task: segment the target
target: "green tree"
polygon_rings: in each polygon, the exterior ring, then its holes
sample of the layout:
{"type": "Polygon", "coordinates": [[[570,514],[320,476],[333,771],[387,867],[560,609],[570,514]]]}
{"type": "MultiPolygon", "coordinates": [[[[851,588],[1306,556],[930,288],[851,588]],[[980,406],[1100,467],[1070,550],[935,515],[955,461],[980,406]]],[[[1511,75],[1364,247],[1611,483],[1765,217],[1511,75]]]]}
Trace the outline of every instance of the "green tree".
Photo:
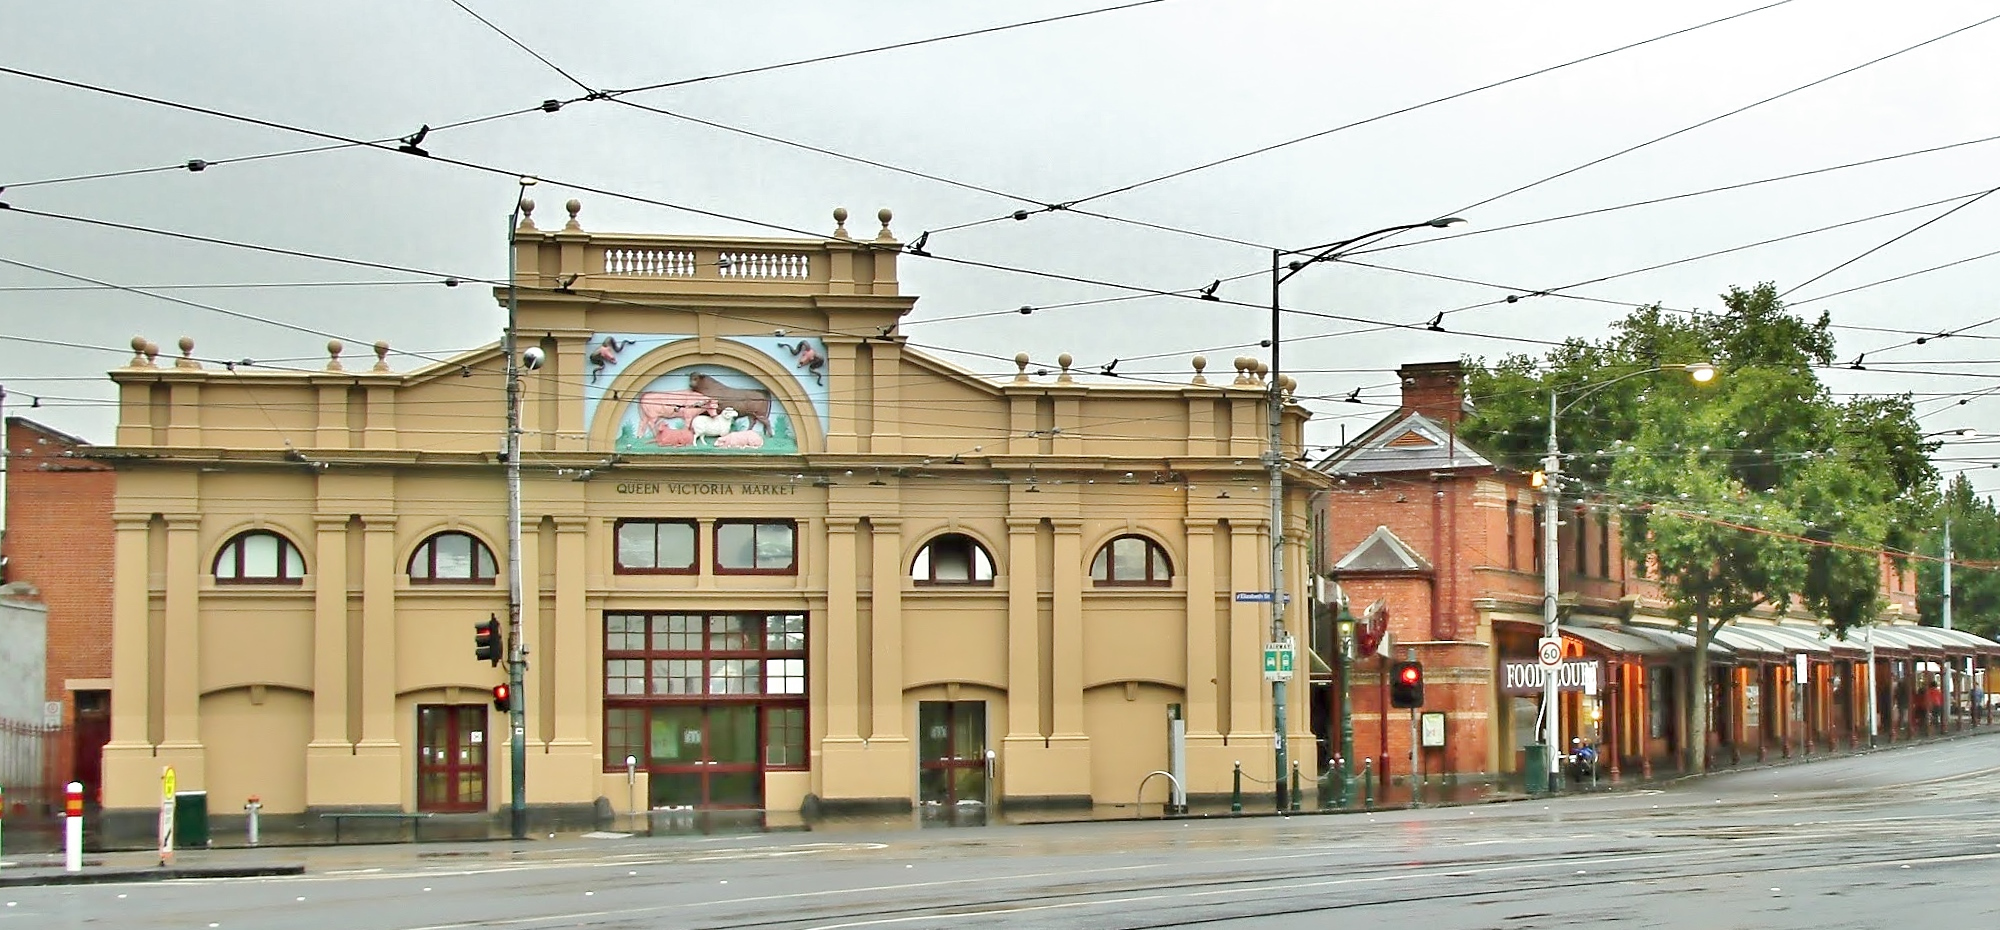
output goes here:
{"type": "Polygon", "coordinates": [[[1799,600],[1840,627],[1870,621],[1880,612],[1879,553],[1924,506],[1922,497],[1934,478],[1907,398],[1866,398],[1843,404],[1834,400],[1816,374],[1833,360],[1834,341],[1826,315],[1810,322],[1785,310],[1770,284],[1730,290],[1719,314],[1677,315],[1652,306],[1632,312],[1601,342],[1572,341],[1538,359],[1517,355],[1473,370],[1470,384],[1477,412],[1463,430],[1469,440],[1517,467],[1529,468],[1547,436],[1549,391],[1570,403],[1557,419],[1566,494],[1589,494],[1620,506],[1627,557],[1656,560],[1670,613],[1695,638],[1683,726],[1689,768],[1704,769],[1709,688],[1708,647],[1719,627],[1760,608],[1782,613],[1799,600]],[[1709,386],[1651,369],[1700,361],[1714,362],[1724,374],[1709,386]]]}
{"type": "MultiPolygon", "coordinates": [[[[2000,513],[1991,499],[1979,499],[1966,475],[1960,474],[1949,483],[1942,497],[1936,518],[1922,525],[1941,526],[1945,516],[1950,518],[1954,561],[1952,597],[1953,626],[1991,638],[2000,635],[2000,571],[1976,565],[2000,564],[2000,513]]],[[[1925,561],[1918,564],[1919,612],[1923,624],[1941,625],[1942,568],[1939,562],[1925,561]]],[[[1941,539],[1932,537],[1923,547],[1927,552],[1937,552],[1941,539]]]]}

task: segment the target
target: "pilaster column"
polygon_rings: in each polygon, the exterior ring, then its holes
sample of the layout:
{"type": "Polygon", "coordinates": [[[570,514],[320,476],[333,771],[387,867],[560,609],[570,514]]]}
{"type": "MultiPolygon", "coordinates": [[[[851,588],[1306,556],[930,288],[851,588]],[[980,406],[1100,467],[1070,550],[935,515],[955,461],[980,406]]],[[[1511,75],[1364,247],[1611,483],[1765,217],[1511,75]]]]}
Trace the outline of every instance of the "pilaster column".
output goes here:
{"type": "Polygon", "coordinates": [[[149,744],[158,738],[149,726],[151,664],[150,660],[149,533],[150,514],[114,514],[114,545],[112,667],[113,687],[112,744],[149,744]]]}
{"type": "Polygon", "coordinates": [[[1223,671],[1219,660],[1214,586],[1216,519],[1186,519],[1186,563],[1182,568],[1181,577],[1186,590],[1186,660],[1184,706],[1189,737],[1217,735],[1223,671]]]}
{"type": "MultiPolygon", "coordinates": [[[[1269,630],[1267,606],[1261,603],[1232,601],[1230,610],[1229,653],[1224,659],[1229,669],[1230,712],[1225,731],[1231,737],[1246,737],[1269,733],[1262,729],[1267,711],[1261,669],[1261,646],[1269,630]]],[[[1232,587],[1234,591],[1268,591],[1268,556],[1264,532],[1268,520],[1233,520],[1230,525],[1232,587]]],[[[1251,761],[1271,758],[1268,752],[1246,751],[1246,763],[1256,766],[1262,763],[1251,761]]]]}
{"type": "Polygon", "coordinates": [[[856,533],[860,519],[853,517],[829,517],[826,521],[828,544],[828,604],[824,625],[827,644],[827,668],[823,671],[828,684],[826,741],[859,741],[860,667],[858,611],[856,533]]]}
{"type": "Polygon", "coordinates": [[[1070,519],[1054,520],[1053,556],[1052,655],[1051,670],[1055,735],[1081,737],[1085,734],[1083,715],[1083,651],[1081,521],[1070,519]]]}
{"type": "Polygon", "coordinates": [[[1043,691],[1040,673],[1040,624],[1037,536],[1040,520],[1035,518],[1009,518],[1008,523],[1008,662],[1007,666],[1008,716],[1006,740],[1039,740],[1044,736],[1041,721],[1043,691]]]}
{"type": "Polygon", "coordinates": [[[152,698],[151,617],[149,546],[150,513],[118,513],[114,515],[114,546],[112,654],[113,699],[111,740],[105,745],[100,800],[106,808],[137,808],[158,803],[159,789],[157,766],[152,747],[160,737],[160,730],[153,722],[161,711],[152,698]]]}
{"type": "Polygon", "coordinates": [[[590,709],[601,705],[601,687],[593,687],[588,639],[596,632],[589,624],[585,608],[586,519],[578,517],[557,517],[555,617],[555,642],[542,659],[555,667],[555,690],[557,699],[555,739],[560,742],[575,741],[594,744],[593,730],[589,725],[590,709]]]}
{"type": "Polygon", "coordinates": [[[316,514],[314,518],[316,528],[314,585],[313,720],[310,748],[346,751],[352,740],[348,710],[348,684],[347,529],[349,518],[344,514],[316,514]]]}
{"type": "Polygon", "coordinates": [[[395,516],[386,514],[365,514],[361,575],[363,584],[361,654],[361,726],[360,743],[365,746],[394,748],[398,746],[394,715],[396,699],[395,581],[396,577],[395,516]]]}
{"type": "Polygon", "coordinates": [[[872,560],[871,602],[872,678],[872,725],[870,740],[905,740],[903,633],[900,597],[905,579],[899,518],[871,518],[872,560]]]}
{"type": "Polygon", "coordinates": [[[165,612],[165,649],[160,672],[164,682],[162,745],[198,749],[200,744],[199,677],[200,668],[199,605],[202,574],[198,514],[176,514],[167,516],[165,612]]]}

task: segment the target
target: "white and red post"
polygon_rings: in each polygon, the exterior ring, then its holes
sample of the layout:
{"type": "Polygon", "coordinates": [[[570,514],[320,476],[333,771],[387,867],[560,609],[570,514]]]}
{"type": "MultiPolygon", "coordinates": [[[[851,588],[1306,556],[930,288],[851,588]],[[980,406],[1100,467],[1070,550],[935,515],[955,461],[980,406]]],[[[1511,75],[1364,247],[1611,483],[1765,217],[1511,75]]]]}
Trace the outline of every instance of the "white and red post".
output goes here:
{"type": "Polygon", "coordinates": [[[73,781],[66,785],[64,811],[65,825],[65,872],[81,872],[83,837],[83,787],[81,783],[73,781]]]}

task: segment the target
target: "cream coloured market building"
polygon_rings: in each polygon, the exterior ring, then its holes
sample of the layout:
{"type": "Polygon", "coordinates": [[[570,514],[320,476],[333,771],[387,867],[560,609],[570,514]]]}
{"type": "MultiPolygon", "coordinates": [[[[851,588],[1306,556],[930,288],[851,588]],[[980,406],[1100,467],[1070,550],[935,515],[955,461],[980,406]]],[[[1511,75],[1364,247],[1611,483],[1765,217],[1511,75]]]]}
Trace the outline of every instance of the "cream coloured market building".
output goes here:
{"type": "MultiPolygon", "coordinates": [[[[1017,359],[1016,373],[984,377],[915,348],[897,327],[916,299],[899,292],[892,219],[850,236],[843,211],[826,239],[722,239],[589,233],[571,200],[568,221],[539,229],[529,212],[513,239],[517,331],[546,361],[522,377],[523,551],[527,794],[532,811],[683,806],[798,812],[802,806],[1131,802],[1148,772],[1169,768],[1169,715],[1184,720],[1189,791],[1227,793],[1235,761],[1254,779],[1273,776],[1273,692],[1261,673],[1272,605],[1235,596],[1271,588],[1265,378],[1251,361],[1143,379],[1086,378],[1061,360],[1017,359]]],[[[350,809],[501,811],[509,798],[507,728],[490,695],[505,673],[474,657],[474,622],[507,615],[504,366],[499,346],[393,371],[388,347],[329,347],[327,361],[297,371],[203,363],[184,336],[165,349],[143,339],[113,378],[121,397],[116,439],[89,452],[116,465],[113,726],[104,761],[106,811],[130,816],[157,807],[164,765],[223,812],[255,794],[271,815],[350,809]]],[[[1293,467],[1287,482],[1286,578],[1302,593],[1307,497],[1323,478],[1293,467]]],[[[1314,775],[1303,678],[1289,691],[1289,739],[1314,775]]],[[[1285,456],[1296,461],[1306,410],[1285,404],[1285,456]]],[[[203,346],[228,358],[225,335],[202,335],[203,346]]],[[[1304,642],[1304,609],[1284,622],[1304,642]]]]}

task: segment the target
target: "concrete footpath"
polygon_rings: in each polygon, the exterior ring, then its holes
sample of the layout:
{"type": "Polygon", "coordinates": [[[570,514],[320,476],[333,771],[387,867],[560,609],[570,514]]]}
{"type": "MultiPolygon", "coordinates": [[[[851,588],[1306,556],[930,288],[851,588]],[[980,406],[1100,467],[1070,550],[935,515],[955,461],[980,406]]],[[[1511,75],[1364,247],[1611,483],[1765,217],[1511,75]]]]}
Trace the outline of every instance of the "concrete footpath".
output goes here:
{"type": "Polygon", "coordinates": [[[90,853],[83,858],[81,872],[66,872],[61,853],[11,855],[0,859],[0,888],[28,886],[149,882],[207,878],[232,878],[294,875],[303,874],[306,866],[299,862],[287,862],[286,850],[266,849],[196,850],[177,853],[172,865],[161,865],[156,851],[90,853]]]}

